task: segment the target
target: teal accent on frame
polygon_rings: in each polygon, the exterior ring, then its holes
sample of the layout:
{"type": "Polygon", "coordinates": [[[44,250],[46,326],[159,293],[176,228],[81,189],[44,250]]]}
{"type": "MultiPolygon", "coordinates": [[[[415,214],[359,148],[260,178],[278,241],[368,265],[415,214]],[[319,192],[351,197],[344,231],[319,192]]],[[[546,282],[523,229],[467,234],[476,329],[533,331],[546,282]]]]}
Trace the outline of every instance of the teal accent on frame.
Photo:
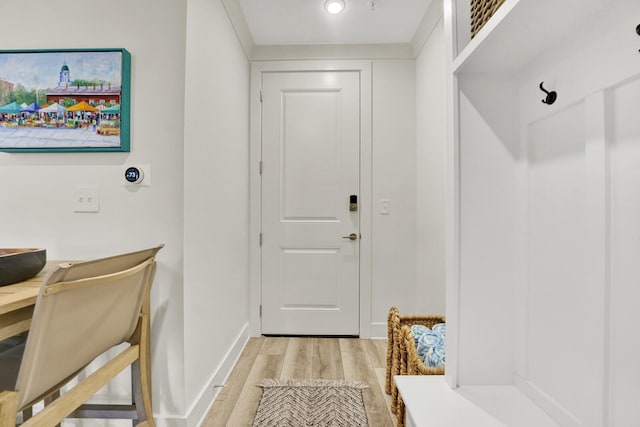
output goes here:
{"type": "MultiPolygon", "coordinates": [[[[29,89],[30,84],[44,84],[44,88],[51,89],[45,95],[50,95],[57,90],[61,93],[61,97],[66,94],[65,89],[79,97],[92,95],[99,96],[90,91],[90,87],[97,89],[96,79],[104,80],[108,76],[96,75],[75,76],[82,80],[94,79],[94,84],[84,85],[85,93],[83,94],[80,85],[74,92],[74,87],[69,85],[78,69],[66,63],[66,56],[75,58],[86,55],[88,65],[85,70],[91,70],[91,61],[98,63],[94,54],[98,54],[111,52],[120,54],[120,69],[119,73],[120,87],[119,142],[116,147],[113,137],[107,147],[95,142],[80,142],[80,129],[70,128],[64,112],[64,129],[52,128],[46,133],[46,128],[34,127],[30,128],[22,125],[20,119],[16,119],[16,123],[6,121],[0,121],[0,152],[18,153],[67,152],[130,152],[131,78],[131,55],[125,48],[93,48],[86,49],[0,50],[0,120],[5,107],[5,119],[12,113],[14,118],[24,114],[15,114],[14,103],[2,102],[8,100],[8,93],[15,90],[20,85],[22,89],[29,89]],[[59,79],[55,88],[47,87],[46,79],[51,77],[52,67],[50,63],[55,60],[59,61],[55,78],[59,79]],[[29,146],[16,146],[21,135],[27,135],[23,138],[29,141],[29,146]],[[47,70],[45,75],[37,74],[36,70],[47,70]],[[24,57],[24,63],[14,61],[24,57]],[[31,135],[29,130],[34,130],[38,135],[31,135]],[[20,76],[13,79],[23,81],[12,81],[12,75],[20,76]],[[8,65],[10,56],[13,61],[12,65],[8,65]]],[[[107,69],[114,74],[113,64],[101,64],[100,69],[107,69]]],[[[83,120],[82,125],[93,131],[93,123],[89,120],[83,120]]],[[[100,138],[97,132],[95,136],[90,136],[93,141],[100,138]]],[[[31,104],[21,113],[29,113],[31,104]]],[[[36,85],[35,90],[37,101],[39,89],[36,85]]],[[[100,121],[96,120],[96,132],[100,121]]],[[[70,120],[75,124],[78,120],[70,120]]],[[[109,83],[108,88],[110,93],[111,87],[109,83]]],[[[104,55],[106,60],[109,55],[104,55]]]]}

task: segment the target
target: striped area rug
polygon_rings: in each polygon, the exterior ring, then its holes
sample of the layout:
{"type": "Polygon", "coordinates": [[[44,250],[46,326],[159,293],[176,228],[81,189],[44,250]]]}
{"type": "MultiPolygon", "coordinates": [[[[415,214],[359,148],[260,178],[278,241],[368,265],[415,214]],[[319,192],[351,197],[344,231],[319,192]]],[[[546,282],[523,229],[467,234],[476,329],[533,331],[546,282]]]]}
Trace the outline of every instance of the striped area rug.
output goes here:
{"type": "Polygon", "coordinates": [[[367,388],[367,384],[351,381],[310,379],[294,380],[283,380],[265,379],[258,385],[264,389],[252,426],[257,427],[282,427],[286,426],[297,427],[367,427],[368,423],[363,400],[362,389],[367,388]]]}

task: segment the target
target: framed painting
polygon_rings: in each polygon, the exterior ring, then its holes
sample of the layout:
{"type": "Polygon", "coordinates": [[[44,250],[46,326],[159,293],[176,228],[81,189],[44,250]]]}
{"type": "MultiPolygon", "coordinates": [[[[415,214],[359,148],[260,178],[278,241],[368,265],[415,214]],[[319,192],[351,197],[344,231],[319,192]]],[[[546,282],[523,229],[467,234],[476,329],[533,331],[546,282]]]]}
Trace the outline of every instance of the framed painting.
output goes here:
{"type": "Polygon", "coordinates": [[[9,50],[0,50],[0,151],[10,152],[130,152],[130,54],[125,48],[106,49],[9,50]]]}

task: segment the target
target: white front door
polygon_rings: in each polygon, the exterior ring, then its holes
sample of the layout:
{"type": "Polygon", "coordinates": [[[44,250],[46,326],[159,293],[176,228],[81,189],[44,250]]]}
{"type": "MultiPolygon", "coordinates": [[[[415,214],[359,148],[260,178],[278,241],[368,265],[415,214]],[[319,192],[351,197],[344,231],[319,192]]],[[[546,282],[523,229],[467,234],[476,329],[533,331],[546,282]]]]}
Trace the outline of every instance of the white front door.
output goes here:
{"type": "Polygon", "coordinates": [[[263,72],[262,77],[263,102],[262,108],[262,333],[289,335],[359,335],[359,203],[355,211],[349,210],[352,198],[359,198],[360,112],[360,74],[354,71],[319,71],[315,72],[263,72]]]}

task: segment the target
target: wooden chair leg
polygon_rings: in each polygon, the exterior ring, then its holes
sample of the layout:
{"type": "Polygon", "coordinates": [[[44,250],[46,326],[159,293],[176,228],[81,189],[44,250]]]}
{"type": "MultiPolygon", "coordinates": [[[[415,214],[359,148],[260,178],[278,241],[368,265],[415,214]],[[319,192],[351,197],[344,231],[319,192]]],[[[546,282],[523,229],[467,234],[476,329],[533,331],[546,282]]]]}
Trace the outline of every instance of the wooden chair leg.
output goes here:
{"type": "Polygon", "coordinates": [[[13,391],[2,391],[0,394],[0,426],[14,426],[16,422],[17,413],[18,409],[18,393],[13,391]]]}
{"type": "Polygon", "coordinates": [[[149,388],[143,384],[147,381],[145,381],[140,360],[138,360],[131,365],[133,402],[136,409],[137,415],[138,426],[147,424],[151,427],[155,426],[150,408],[150,404],[145,403],[150,400],[150,393],[146,392],[149,388]]]}
{"type": "MultiPolygon", "coordinates": [[[[44,399],[44,403],[45,407],[49,405],[55,401],[56,398],[57,400],[60,396],[60,392],[61,391],[57,390],[49,396],[44,399]]],[[[61,427],[61,424],[56,424],[56,426],[54,427],[61,427]]]]}
{"type": "Polygon", "coordinates": [[[142,315],[140,321],[140,337],[139,341],[140,351],[139,358],[131,365],[133,395],[134,401],[138,415],[138,426],[144,425],[150,427],[155,427],[152,410],[151,375],[151,368],[149,342],[149,338],[150,328],[148,315],[142,315]]]}

